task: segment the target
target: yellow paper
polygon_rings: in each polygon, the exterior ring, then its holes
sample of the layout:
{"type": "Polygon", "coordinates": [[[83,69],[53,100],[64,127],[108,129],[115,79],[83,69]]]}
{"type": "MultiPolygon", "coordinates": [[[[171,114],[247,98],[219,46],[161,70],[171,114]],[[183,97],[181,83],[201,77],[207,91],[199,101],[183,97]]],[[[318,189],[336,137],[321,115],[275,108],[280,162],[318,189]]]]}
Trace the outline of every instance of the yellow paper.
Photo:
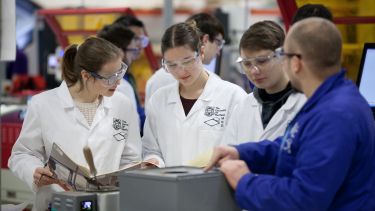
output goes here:
{"type": "Polygon", "coordinates": [[[213,149],[210,149],[210,150],[203,152],[205,153],[200,154],[192,160],[188,162],[188,165],[191,166],[197,167],[201,168],[207,166],[211,158],[213,151],[213,149]]]}

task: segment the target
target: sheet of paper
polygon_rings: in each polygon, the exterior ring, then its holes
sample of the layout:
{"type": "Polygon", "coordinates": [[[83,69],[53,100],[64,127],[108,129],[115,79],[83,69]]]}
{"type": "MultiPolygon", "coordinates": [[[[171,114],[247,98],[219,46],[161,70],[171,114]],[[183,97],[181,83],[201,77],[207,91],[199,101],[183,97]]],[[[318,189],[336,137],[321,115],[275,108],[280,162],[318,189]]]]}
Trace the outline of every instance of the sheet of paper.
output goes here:
{"type": "Polygon", "coordinates": [[[188,162],[188,165],[191,166],[197,167],[201,168],[207,166],[207,165],[211,158],[213,151],[213,149],[211,149],[199,155],[192,160],[188,162]]]}

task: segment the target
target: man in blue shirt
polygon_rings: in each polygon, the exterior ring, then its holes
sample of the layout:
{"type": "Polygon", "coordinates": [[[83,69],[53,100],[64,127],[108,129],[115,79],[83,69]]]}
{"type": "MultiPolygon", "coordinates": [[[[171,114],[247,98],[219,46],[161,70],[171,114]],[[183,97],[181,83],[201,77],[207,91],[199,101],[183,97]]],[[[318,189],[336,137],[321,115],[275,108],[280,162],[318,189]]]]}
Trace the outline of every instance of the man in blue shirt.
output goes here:
{"type": "Polygon", "coordinates": [[[273,141],[266,140],[258,143],[246,143],[232,147],[226,146],[217,147],[206,170],[217,164],[225,175],[229,183],[235,190],[235,197],[238,204],[241,208],[252,210],[375,210],[375,126],[370,108],[353,83],[345,79],[344,72],[340,70],[340,61],[342,44],[340,33],[334,24],[321,18],[308,18],[294,24],[286,37],[284,48],[276,51],[283,61],[283,68],[288,75],[293,86],[305,94],[308,100],[302,109],[290,123],[283,136],[273,141]]]}

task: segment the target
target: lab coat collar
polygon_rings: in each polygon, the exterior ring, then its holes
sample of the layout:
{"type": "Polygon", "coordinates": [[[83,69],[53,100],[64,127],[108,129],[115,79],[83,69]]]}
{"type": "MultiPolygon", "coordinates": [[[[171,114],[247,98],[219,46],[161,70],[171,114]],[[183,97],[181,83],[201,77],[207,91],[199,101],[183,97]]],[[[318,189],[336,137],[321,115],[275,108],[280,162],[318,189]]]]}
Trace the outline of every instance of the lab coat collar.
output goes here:
{"type": "MultiPolygon", "coordinates": [[[[294,91],[294,93],[291,93],[288,97],[287,101],[280,107],[281,110],[285,110],[286,111],[294,109],[295,103],[297,98],[301,97],[300,96],[298,92],[294,91]]],[[[255,98],[255,96],[253,96],[254,98],[251,102],[251,106],[258,107],[256,106],[261,107],[261,105],[255,98]]],[[[252,95],[255,93],[251,93],[252,95]]]]}
{"type": "MultiPolygon", "coordinates": [[[[70,93],[67,85],[65,81],[64,80],[58,88],[57,93],[62,102],[63,107],[66,108],[72,108],[74,107],[74,103],[72,97],[70,93]]],[[[100,104],[102,104],[104,108],[108,109],[112,107],[112,102],[109,97],[107,97],[103,96],[102,103],[100,104]]]]}
{"type": "MultiPolygon", "coordinates": [[[[217,81],[217,80],[221,80],[217,76],[210,72],[206,70],[205,70],[209,75],[209,77],[207,81],[203,91],[201,95],[199,96],[198,100],[209,101],[211,101],[212,97],[212,96],[211,92],[215,90],[215,85],[217,81]]],[[[173,85],[174,87],[172,93],[169,95],[168,100],[168,104],[172,103],[176,103],[180,101],[179,88],[179,83],[177,82],[173,85]]]]}
{"type": "Polygon", "coordinates": [[[57,94],[61,100],[62,104],[64,108],[73,108],[74,106],[73,100],[70,93],[67,85],[65,81],[63,81],[60,86],[59,86],[57,90],[57,94]]]}

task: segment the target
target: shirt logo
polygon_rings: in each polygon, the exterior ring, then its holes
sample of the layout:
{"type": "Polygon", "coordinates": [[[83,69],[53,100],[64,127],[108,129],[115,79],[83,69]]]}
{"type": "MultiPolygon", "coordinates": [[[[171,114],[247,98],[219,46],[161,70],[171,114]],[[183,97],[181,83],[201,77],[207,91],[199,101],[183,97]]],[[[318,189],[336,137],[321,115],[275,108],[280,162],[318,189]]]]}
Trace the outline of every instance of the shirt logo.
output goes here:
{"type": "Polygon", "coordinates": [[[220,125],[220,127],[224,127],[226,113],[226,109],[220,108],[216,106],[208,106],[205,108],[205,112],[204,115],[211,118],[204,120],[204,122],[205,124],[210,126],[213,127],[217,125],[220,125]]]}
{"type": "Polygon", "coordinates": [[[112,125],[115,130],[115,134],[112,136],[118,141],[127,140],[128,136],[129,124],[124,120],[119,119],[115,118],[113,118],[113,123],[112,125]]]}
{"type": "Polygon", "coordinates": [[[299,126],[298,122],[294,124],[292,128],[287,130],[282,143],[281,148],[282,150],[288,152],[286,153],[290,154],[292,153],[291,148],[291,146],[295,137],[299,130],[299,126]]]}

